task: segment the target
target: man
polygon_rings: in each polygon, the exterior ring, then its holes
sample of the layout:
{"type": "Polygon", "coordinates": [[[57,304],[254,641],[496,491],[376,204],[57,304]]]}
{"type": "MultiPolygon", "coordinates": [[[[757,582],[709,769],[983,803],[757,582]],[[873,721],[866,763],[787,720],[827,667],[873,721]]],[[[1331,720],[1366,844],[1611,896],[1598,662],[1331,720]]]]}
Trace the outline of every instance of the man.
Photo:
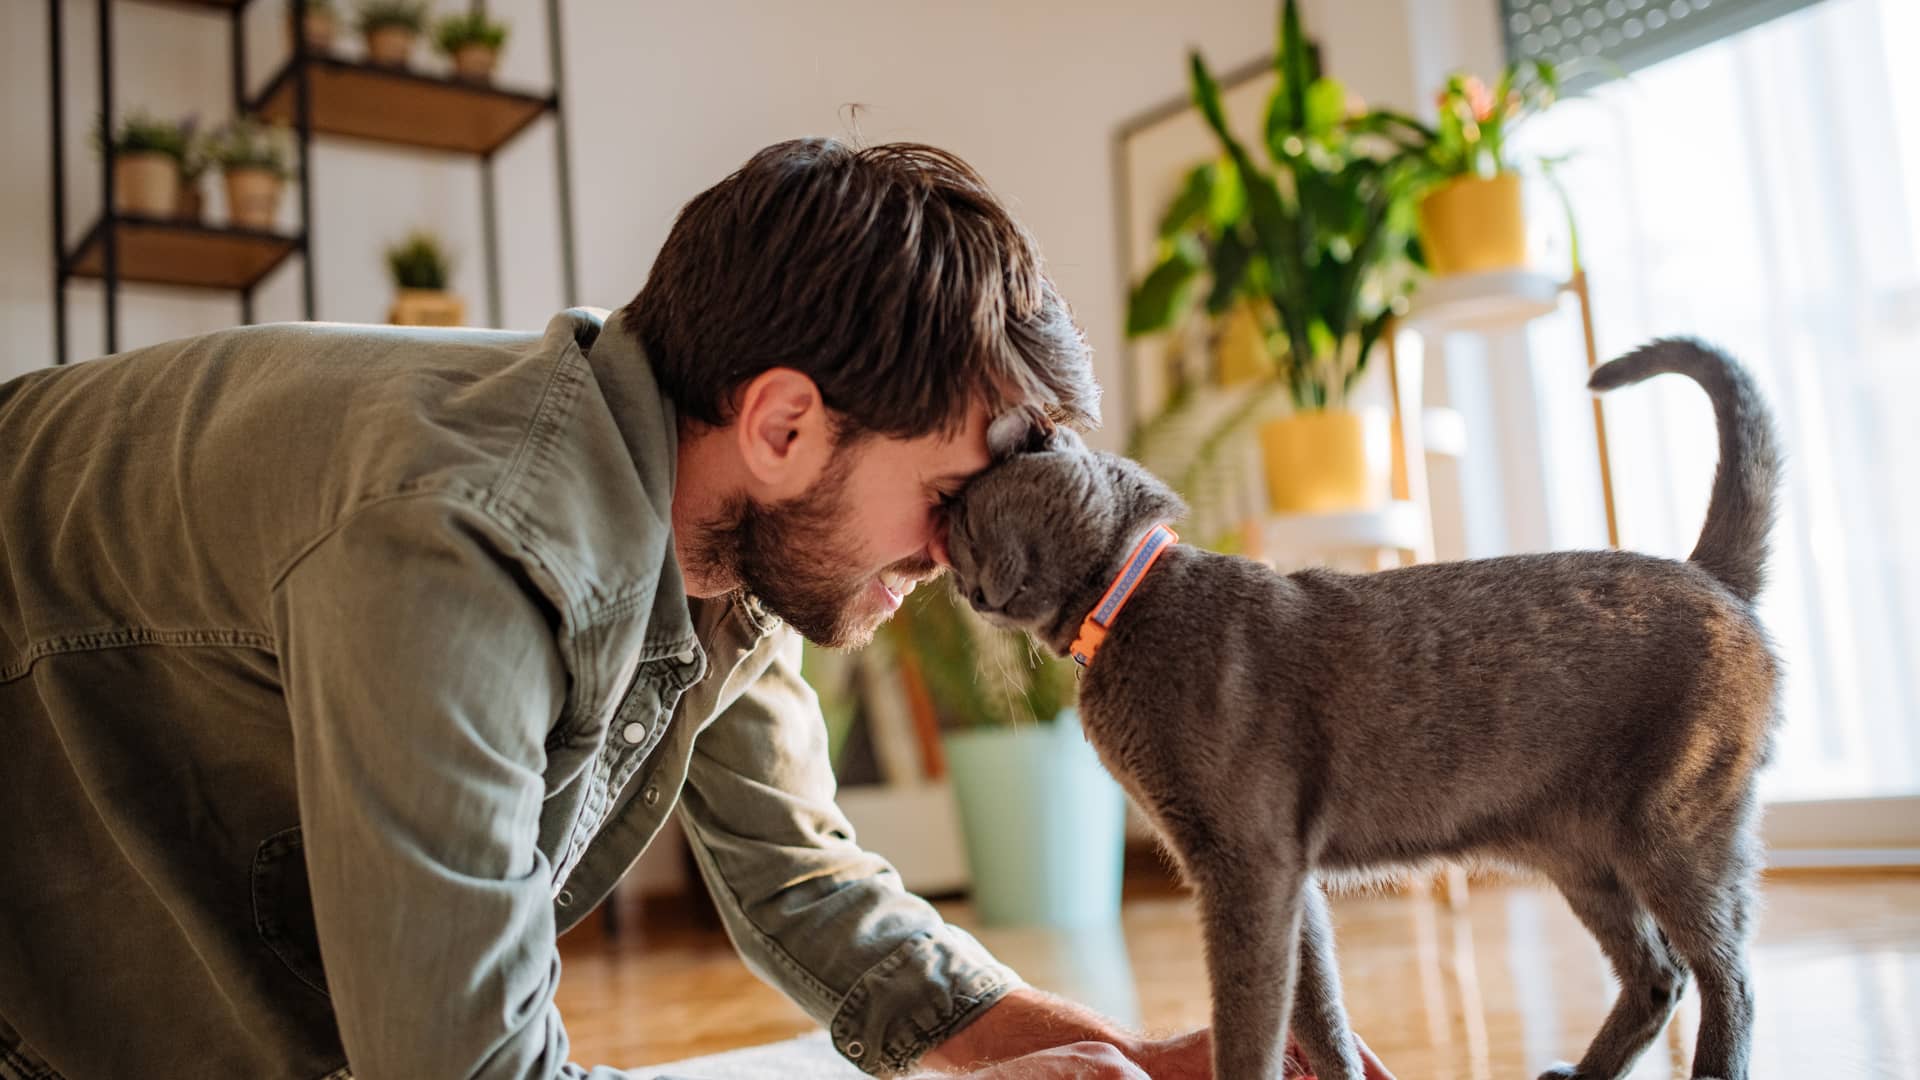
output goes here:
{"type": "Polygon", "coordinates": [[[1206,1033],[1145,1041],[1068,1002],[1033,991],[860,849],[835,805],[816,702],[797,674],[799,633],[827,645],[859,645],[942,560],[942,502],[985,464],[988,418],[1022,404],[1085,428],[1099,415],[1087,352],[1029,237],[964,163],[935,149],[801,140],[770,147],[684,209],[637,298],[609,317],[568,310],[540,334],[292,325],[227,330],[0,384],[0,1013],[0,1077],[618,1077],[568,1064],[554,939],[601,902],[675,806],[732,938],[749,965],[815,1016],[847,1059],[875,1075],[922,1065],[1005,1076],[1204,1076],[1206,1033]]]}
{"type": "Polygon", "coordinates": [[[985,424],[1003,407],[1038,403],[1067,423],[1091,426],[1099,412],[1087,353],[1028,236],[963,162],[926,148],[801,140],[770,148],[686,207],[637,300],[605,319],[570,310],[535,334],[292,325],[218,332],[0,385],[0,458],[6,470],[0,573],[0,1076],[575,1076],[552,995],[560,975],[554,938],[600,903],[675,805],[739,952],[827,1028],[841,1053],[870,1072],[1029,1058],[1017,1074],[1165,1074],[1204,1067],[1204,1038],[1142,1043],[1081,1008],[1030,990],[859,847],[836,807],[816,704],[797,675],[799,638],[858,645],[938,563],[942,501],[986,463],[985,424]]]}

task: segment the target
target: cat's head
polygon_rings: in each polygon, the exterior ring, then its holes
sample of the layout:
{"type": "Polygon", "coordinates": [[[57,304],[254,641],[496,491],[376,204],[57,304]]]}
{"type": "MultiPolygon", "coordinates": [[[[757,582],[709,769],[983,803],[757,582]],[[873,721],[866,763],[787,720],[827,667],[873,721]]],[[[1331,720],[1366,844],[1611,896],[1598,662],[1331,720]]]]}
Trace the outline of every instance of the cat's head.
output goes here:
{"type": "Polygon", "coordinates": [[[1055,652],[1064,656],[1082,620],[1107,587],[1136,540],[1156,522],[1175,520],[1186,511],[1180,499],[1146,469],[1123,457],[1089,450],[1073,431],[1052,425],[1033,412],[1019,411],[997,419],[987,433],[994,463],[965,487],[951,512],[947,542],[957,594],[992,623],[1028,631],[1055,652]]]}

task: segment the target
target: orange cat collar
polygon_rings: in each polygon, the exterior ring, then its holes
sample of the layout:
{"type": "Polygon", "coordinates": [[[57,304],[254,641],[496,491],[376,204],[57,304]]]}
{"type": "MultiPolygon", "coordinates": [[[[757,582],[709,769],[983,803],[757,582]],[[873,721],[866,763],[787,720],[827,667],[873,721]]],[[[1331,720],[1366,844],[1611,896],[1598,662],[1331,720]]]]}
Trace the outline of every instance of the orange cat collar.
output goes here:
{"type": "Polygon", "coordinates": [[[1069,649],[1071,657],[1083,667],[1088,666],[1104,640],[1113,621],[1153,564],[1165,551],[1180,539],[1166,523],[1156,523],[1139,541],[1116,577],[1095,607],[1082,622],[1079,633],[1069,649]]]}

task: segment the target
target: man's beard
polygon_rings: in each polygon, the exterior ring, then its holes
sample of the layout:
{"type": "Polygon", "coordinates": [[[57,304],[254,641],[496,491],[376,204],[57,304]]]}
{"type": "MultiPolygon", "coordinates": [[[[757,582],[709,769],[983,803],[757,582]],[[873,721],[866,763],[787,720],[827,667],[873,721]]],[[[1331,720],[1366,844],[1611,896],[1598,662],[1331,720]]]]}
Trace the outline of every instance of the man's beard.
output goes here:
{"type": "MultiPolygon", "coordinates": [[[[768,506],[758,504],[743,495],[729,501],[716,521],[698,527],[690,555],[720,576],[736,582],[812,643],[831,648],[858,648],[870,642],[883,616],[861,606],[876,576],[851,562],[861,545],[848,533],[853,516],[847,493],[854,455],[844,446],[837,450],[820,480],[806,494],[768,506]]],[[[901,582],[930,578],[939,565],[923,555],[891,564],[881,575],[901,582]]]]}

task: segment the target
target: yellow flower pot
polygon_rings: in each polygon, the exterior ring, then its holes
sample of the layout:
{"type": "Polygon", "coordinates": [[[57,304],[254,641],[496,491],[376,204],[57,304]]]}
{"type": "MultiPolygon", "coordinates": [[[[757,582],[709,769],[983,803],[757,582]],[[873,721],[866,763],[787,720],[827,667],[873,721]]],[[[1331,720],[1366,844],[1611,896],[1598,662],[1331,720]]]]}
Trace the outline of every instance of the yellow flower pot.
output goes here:
{"type": "Polygon", "coordinates": [[[152,151],[117,154],[114,161],[115,208],[118,212],[155,218],[171,218],[176,215],[179,203],[180,167],[177,159],[165,153],[152,151]]]}
{"type": "Polygon", "coordinates": [[[1490,178],[1473,176],[1457,177],[1425,196],[1418,207],[1419,236],[1429,267],[1438,276],[1519,268],[1526,263],[1526,234],[1521,181],[1516,173],[1504,172],[1490,178]]]}
{"type": "Polygon", "coordinates": [[[465,321],[464,303],[459,297],[445,290],[398,288],[389,313],[389,323],[395,325],[430,326],[462,326],[465,321]]]}
{"type": "Polygon", "coordinates": [[[1377,505],[1380,488],[1375,478],[1380,471],[1371,459],[1365,419],[1361,413],[1343,410],[1298,413],[1266,422],[1259,430],[1270,508],[1277,513],[1315,513],[1364,509],[1377,505]]]}

